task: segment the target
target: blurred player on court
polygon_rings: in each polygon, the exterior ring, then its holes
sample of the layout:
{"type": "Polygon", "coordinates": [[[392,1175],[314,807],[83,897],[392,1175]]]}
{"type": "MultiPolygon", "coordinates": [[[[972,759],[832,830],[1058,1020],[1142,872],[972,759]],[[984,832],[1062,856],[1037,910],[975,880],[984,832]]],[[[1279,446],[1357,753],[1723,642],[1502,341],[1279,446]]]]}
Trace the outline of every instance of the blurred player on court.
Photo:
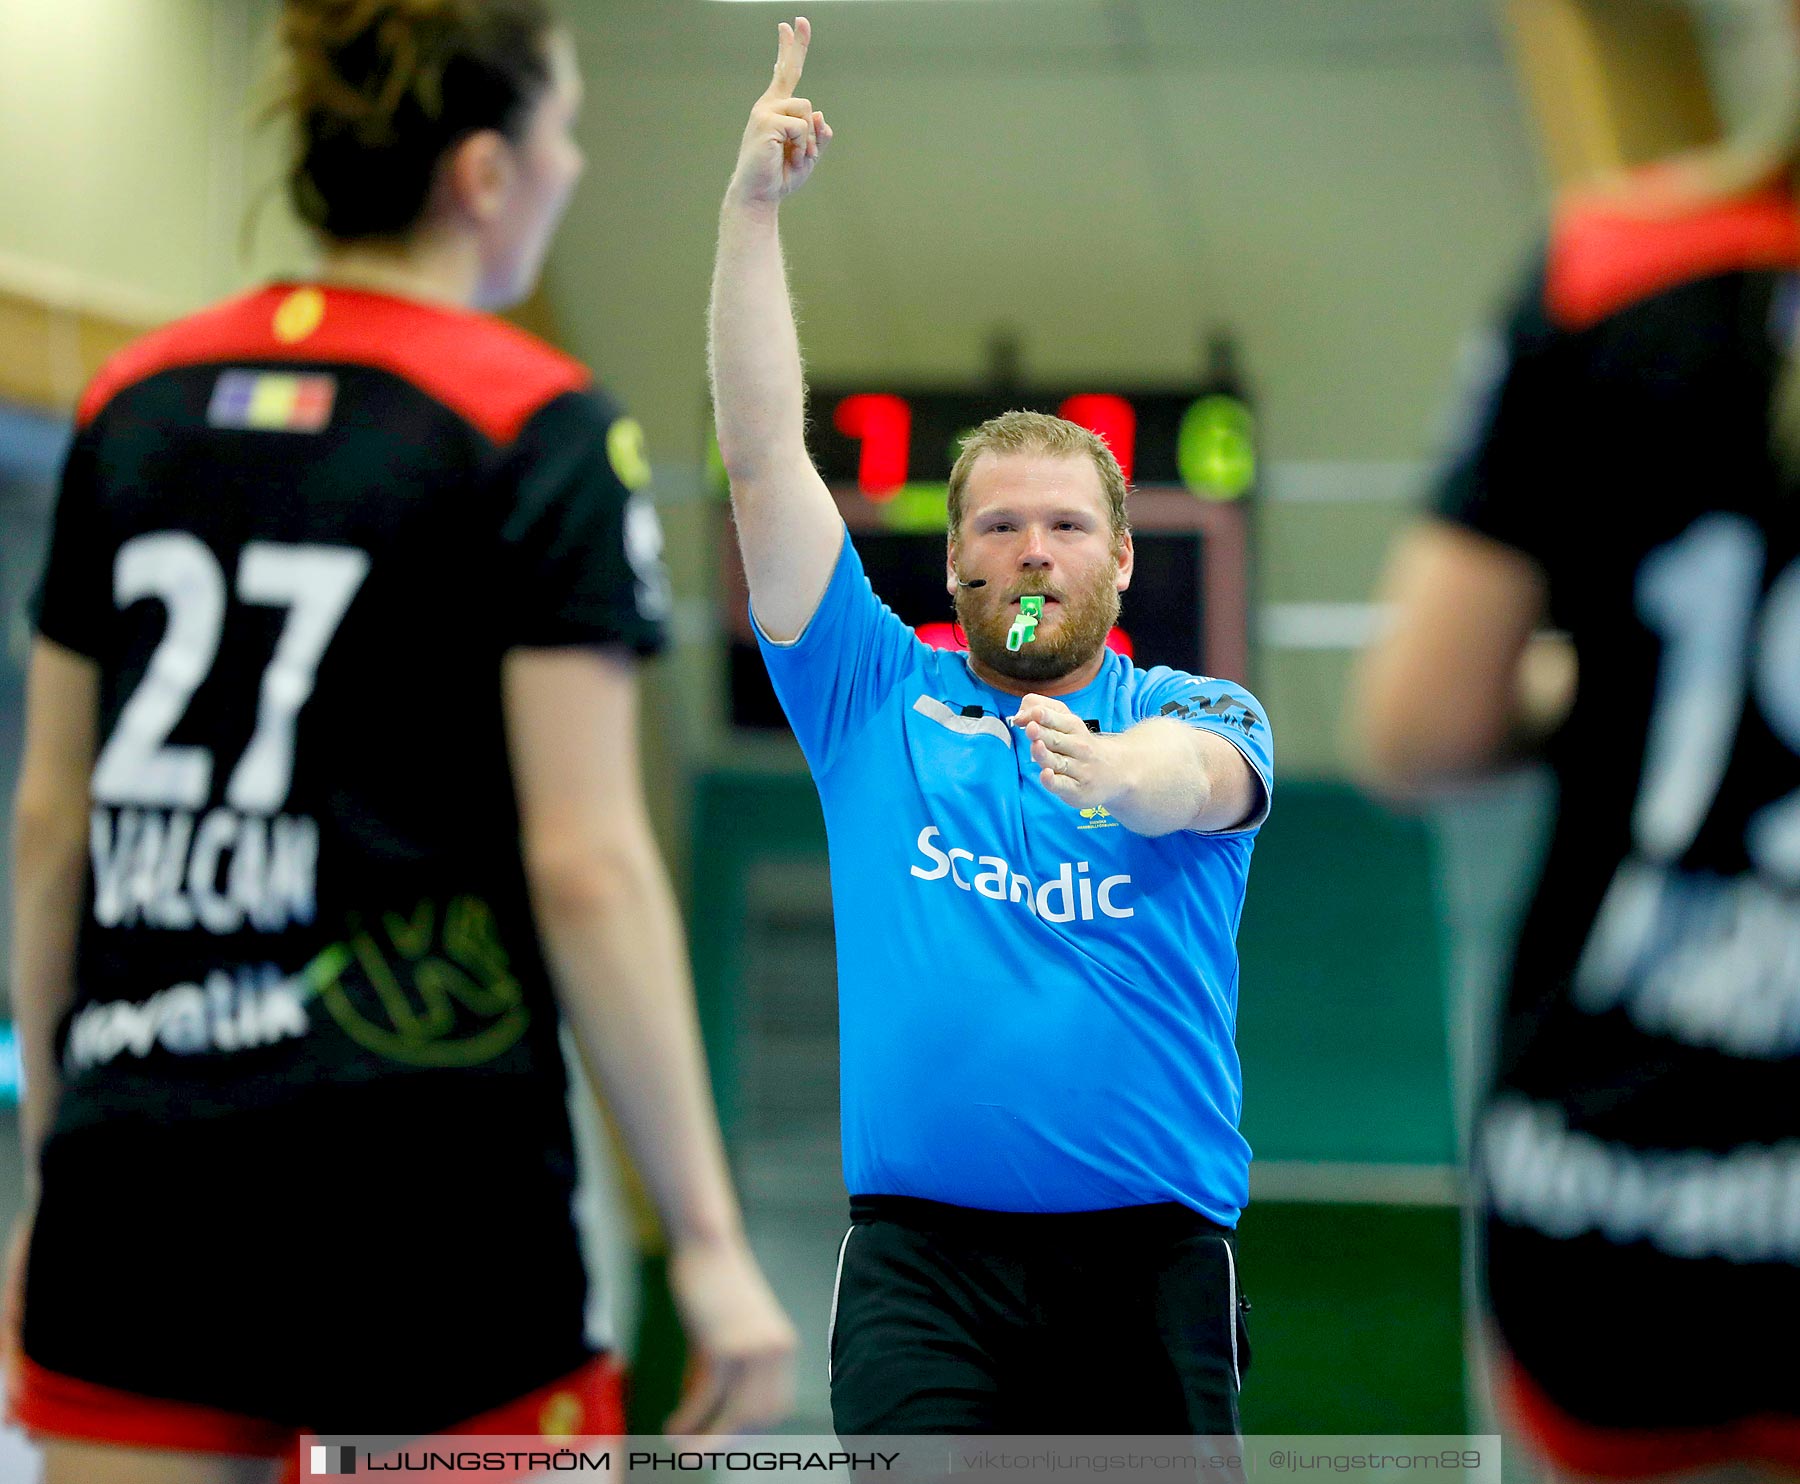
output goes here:
{"type": "Polygon", "coordinates": [[[583,1337],[586,1282],[571,1213],[574,1167],[557,1025],[566,1018],[667,1224],[674,1292],[699,1364],[672,1430],[729,1432],[773,1423],[789,1406],[792,1332],[747,1250],[706,1088],[676,909],[647,823],[639,778],[636,658],[659,647],[668,599],[637,426],[597,393],[582,366],[486,314],[527,294],[583,164],[572,134],[581,91],[571,44],[541,0],[289,0],[282,23],[297,146],[292,196],[325,248],[321,278],[252,292],[156,333],[112,360],[83,397],[38,604],[18,805],[15,994],[29,1082],[22,1119],[32,1206],[13,1246],[11,1413],[46,1445],[49,1482],[267,1479],[303,1433],[619,1433],[620,1367],[583,1337]]]}
{"type": "Polygon", "coordinates": [[[1433,512],[1398,543],[1387,580],[1396,618],[1352,685],[1353,717],[1370,779],[1392,794],[1415,794],[1496,768],[1542,743],[1559,785],[1555,833],[1517,945],[1492,1089],[1475,1129],[1476,1187],[1485,1212],[1485,1274],[1503,1411],[1531,1448],[1563,1474],[1625,1477],[1732,1466],[1735,1478],[1800,1471],[1800,1371],[1784,1346],[1800,1324],[1800,560],[1800,223],[1792,183],[1795,160],[1720,153],[1656,169],[1565,203],[1472,393],[1466,428],[1436,484],[1433,512]],[[1535,631],[1566,630],[1579,674],[1571,708],[1527,661],[1535,631]]]}
{"type": "Polygon", "coordinates": [[[829,832],[839,969],[844,1157],[853,1224],[840,1251],[830,1347],[834,1423],[840,1433],[1236,1433],[1243,1351],[1233,1230],[1247,1194],[1248,1148],[1237,1130],[1242,1084],[1232,1034],[1237,988],[1235,937],[1253,838],[1268,812],[1273,762],[1261,704],[1229,682],[1136,667],[1104,646],[1133,569],[1123,476],[1104,442],[1082,428],[1038,413],[1007,413],[970,434],[950,481],[946,584],[970,643],[969,655],[929,649],[876,598],[804,443],[802,367],[777,234],[777,203],[807,180],[831,132],[796,88],[811,30],[783,24],[774,80],[754,108],[723,208],[711,323],[715,409],[759,635],[772,678],[819,787],[829,832]]]}

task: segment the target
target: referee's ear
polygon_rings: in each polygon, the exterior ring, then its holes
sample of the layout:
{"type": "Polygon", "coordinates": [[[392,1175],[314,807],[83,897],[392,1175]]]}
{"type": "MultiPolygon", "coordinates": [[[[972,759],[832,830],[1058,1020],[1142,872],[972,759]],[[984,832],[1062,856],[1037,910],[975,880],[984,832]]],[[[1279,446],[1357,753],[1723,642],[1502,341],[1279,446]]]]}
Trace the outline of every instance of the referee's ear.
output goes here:
{"type": "Polygon", "coordinates": [[[441,204],[454,217],[462,219],[478,229],[486,227],[503,215],[518,171],[511,144],[498,130],[489,129],[472,132],[447,153],[440,168],[439,185],[441,204]]]}

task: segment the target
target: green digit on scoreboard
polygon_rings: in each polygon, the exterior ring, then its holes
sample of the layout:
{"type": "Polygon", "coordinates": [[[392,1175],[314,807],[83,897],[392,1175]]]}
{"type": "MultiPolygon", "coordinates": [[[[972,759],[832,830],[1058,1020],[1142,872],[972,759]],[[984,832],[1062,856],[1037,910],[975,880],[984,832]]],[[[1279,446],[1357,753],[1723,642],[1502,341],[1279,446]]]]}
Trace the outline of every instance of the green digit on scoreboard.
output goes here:
{"type": "Polygon", "coordinates": [[[1247,492],[1255,481],[1256,465],[1253,417],[1247,405],[1234,396],[1215,394],[1194,401],[1183,416],[1177,436],[1177,467],[1184,486],[1200,497],[1224,501],[1237,499],[1247,492]]]}

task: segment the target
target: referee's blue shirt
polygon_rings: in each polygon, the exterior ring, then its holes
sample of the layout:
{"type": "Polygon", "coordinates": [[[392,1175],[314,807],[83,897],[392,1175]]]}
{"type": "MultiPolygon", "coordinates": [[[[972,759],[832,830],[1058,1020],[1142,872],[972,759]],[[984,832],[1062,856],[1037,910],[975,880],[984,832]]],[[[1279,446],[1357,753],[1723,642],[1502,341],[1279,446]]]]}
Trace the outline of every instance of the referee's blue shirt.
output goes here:
{"type": "Polygon", "coordinates": [[[988,1210],[1060,1212],[1178,1201],[1230,1227],[1247,1199],[1249,1147],[1238,1131],[1243,1085],[1234,1039],[1238,976],[1235,942],[1252,848],[1272,791],[1272,745],[1264,708],[1241,686],[1158,667],[1144,671],[1110,650],[1095,681],[1059,700],[1109,734],[1161,714],[1220,735],[1240,750],[1263,783],[1263,803],[1246,827],[1223,833],[1140,837],[1100,812],[1064,804],[1041,785],[1024,733],[1006,725],[1019,700],[978,680],[963,654],[930,649],[874,595],[847,534],[831,582],[805,632],[787,645],[758,634],[770,675],[817,783],[827,824],[839,971],[843,1160],[851,1194],[912,1196],[988,1210]]]}

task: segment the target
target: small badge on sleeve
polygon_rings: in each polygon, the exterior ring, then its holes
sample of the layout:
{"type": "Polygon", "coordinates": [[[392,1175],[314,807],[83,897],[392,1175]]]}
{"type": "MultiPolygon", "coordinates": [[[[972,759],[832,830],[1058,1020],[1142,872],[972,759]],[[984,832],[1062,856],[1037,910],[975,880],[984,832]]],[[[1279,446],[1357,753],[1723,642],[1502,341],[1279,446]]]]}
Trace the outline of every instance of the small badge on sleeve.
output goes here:
{"type": "Polygon", "coordinates": [[[652,473],[645,449],[644,431],[635,418],[620,417],[611,424],[606,435],[606,451],[613,471],[628,491],[641,491],[651,483],[652,473]]]}
{"type": "Polygon", "coordinates": [[[313,334],[323,322],[326,311],[326,299],[320,288],[308,286],[297,289],[285,297],[275,312],[271,328],[277,340],[286,345],[295,344],[313,334]]]}
{"type": "Polygon", "coordinates": [[[229,370],[220,374],[209,405],[207,422],[214,427],[276,432],[319,433],[331,422],[337,385],[335,376],[323,373],[290,373],[229,370]]]}

